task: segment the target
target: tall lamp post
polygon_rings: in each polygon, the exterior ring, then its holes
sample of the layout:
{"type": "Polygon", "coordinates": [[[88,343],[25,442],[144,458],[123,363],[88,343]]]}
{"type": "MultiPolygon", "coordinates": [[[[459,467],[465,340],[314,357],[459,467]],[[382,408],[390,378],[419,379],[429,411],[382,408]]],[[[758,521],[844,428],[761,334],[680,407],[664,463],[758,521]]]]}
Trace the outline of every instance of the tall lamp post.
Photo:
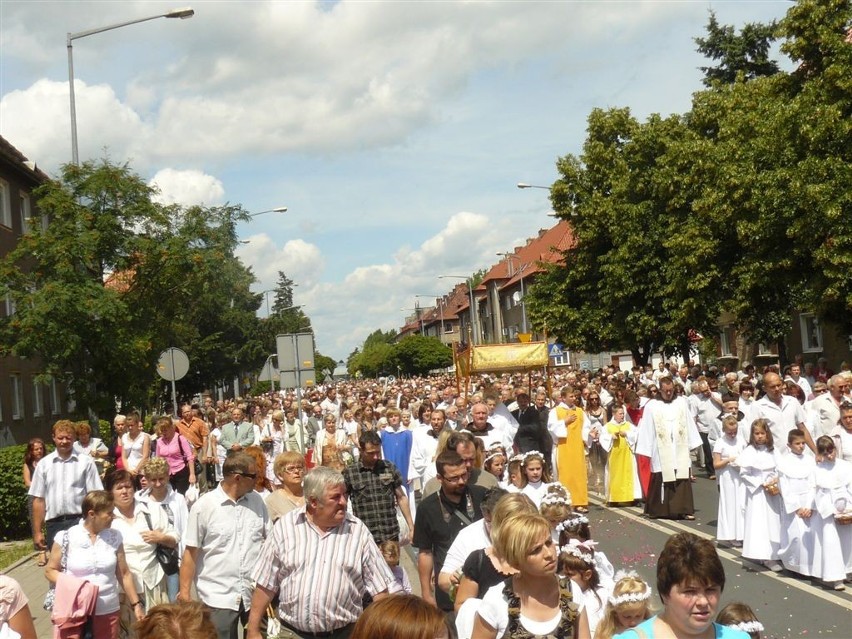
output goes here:
{"type": "Polygon", "coordinates": [[[73,41],[84,37],[160,18],[171,18],[186,19],[194,16],[194,10],[190,8],[183,8],[170,11],[166,13],[128,21],[88,30],[72,33],[68,32],[66,42],[68,58],[68,67],[70,98],[71,132],[72,140],[72,163],[79,166],[79,158],[77,134],[76,111],[74,83],[73,54],[73,41]]]}
{"type": "Polygon", "coordinates": [[[478,345],[481,342],[478,319],[478,314],[476,311],[474,298],[472,277],[457,275],[440,275],[438,279],[446,279],[448,278],[465,280],[468,283],[471,322],[472,328],[472,340],[474,345],[478,345]]]}
{"type": "Polygon", "coordinates": [[[439,313],[439,318],[441,330],[441,335],[440,339],[443,343],[444,327],[444,317],[443,313],[444,303],[443,295],[417,294],[414,296],[417,298],[426,297],[435,299],[438,301],[439,313]]]}
{"type": "Polygon", "coordinates": [[[420,325],[420,332],[421,336],[425,336],[424,325],[422,318],[421,307],[418,305],[412,308],[400,308],[400,311],[408,311],[412,310],[415,311],[418,321],[420,325]]]}

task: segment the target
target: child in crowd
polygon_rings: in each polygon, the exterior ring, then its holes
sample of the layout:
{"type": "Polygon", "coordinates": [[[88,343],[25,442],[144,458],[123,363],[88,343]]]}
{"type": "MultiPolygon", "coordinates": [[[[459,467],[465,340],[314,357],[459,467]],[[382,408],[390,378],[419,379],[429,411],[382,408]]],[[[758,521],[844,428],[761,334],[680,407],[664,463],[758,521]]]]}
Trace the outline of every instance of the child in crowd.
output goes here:
{"type": "Polygon", "coordinates": [[[591,540],[583,542],[575,539],[560,548],[560,573],[571,579],[580,587],[584,596],[583,600],[588,619],[591,637],[594,638],[597,627],[603,617],[605,604],[611,592],[612,583],[602,583],[595,559],[595,543],[591,540]]]}
{"type": "Polygon", "coordinates": [[[546,475],[544,456],[539,451],[530,451],[525,453],[522,465],[522,469],[526,479],[526,483],[521,492],[525,494],[539,507],[546,491],[550,478],[546,475]]]}
{"type": "Polygon", "coordinates": [[[816,532],[813,523],[815,492],[815,479],[816,463],[814,457],[805,453],[806,442],[805,433],[798,428],[788,431],[788,453],[779,457],[778,463],[779,485],[783,507],[781,512],[782,544],[779,550],[779,556],[785,568],[805,576],[820,577],[814,572],[813,555],[817,541],[816,532]]]}
{"type": "Polygon", "coordinates": [[[412,593],[412,586],[405,570],[399,565],[400,555],[400,548],[398,543],[393,540],[386,540],[380,544],[379,548],[383,557],[390,568],[397,582],[404,592],[410,594],[412,593]]]}
{"type": "Polygon", "coordinates": [[[812,515],[811,519],[817,541],[813,559],[814,574],[836,590],[844,590],[843,579],[852,577],[852,525],[848,524],[838,523],[838,516],[842,520],[852,518],[852,464],[837,457],[836,445],[834,439],[828,436],[822,436],[817,439],[816,446],[820,461],[816,464],[815,477],[815,510],[812,515]]]}
{"type": "Polygon", "coordinates": [[[498,484],[502,484],[504,480],[505,470],[507,460],[505,450],[500,444],[493,445],[486,453],[483,465],[485,470],[493,475],[497,479],[498,484]]]}
{"type": "Polygon", "coordinates": [[[744,534],[744,513],[746,490],[736,462],[737,458],[747,445],[739,436],[739,424],[736,415],[728,414],[722,418],[722,437],[717,440],[713,448],[713,464],[717,477],[719,493],[717,524],[717,540],[719,544],[727,544],[741,548],[744,534]]]}
{"type": "Polygon", "coordinates": [[[730,602],[717,614],[716,622],[722,625],[748,633],[751,639],[761,639],[760,633],[764,631],[764,627],[757,618],[753,611],[747,604],[736,602],[730,602]]]}
{"type": "Polygon", "coordinates": [[[635,500],[642,500],[642,492],[638,474],[636,460],[633,451],[638,433],[637,427],[626,420],[623,406],[616,406],[613,411],[613,419],[606,424],[600,437],[600,444],[608,453],[605,477],[605,489],[607,502],[611,504],[632,504],[635,500]]]}
{"type": "Polygon", "coordinates": [[[742,557],[763,564],[774,572],[780,572],[782,568],[778,554],[781,536],[780,505],[776,458],[773,438],[767,420],[760,418],[752,422],[749,444],[737,458],[742,478],[746,485],[745,519],[742,557]]]}
{"type": "Polygon", "coordinates": [[[547,491],[543,498],[539,507],[540,513],[550,522],[552,531],[552,538],[557,547],[560,543],[558,526],[568,518],[572,515],[570,496],[566,488],[559,483],[548,484],[547,491]]]}
{"type": "Polygon", "coordinates": [[[508,481],[504,487],[510,492],[520,492],[526,484],[526,479],[522,468],[524,456],[520,454],[512,457],[509,461],[507,469],[508,475],[508,481]]]}
{"type": "MultiPolygon", "coordinates": [[[[591,540],[591,535],[588,518],[585,514],[575,512],[556,527],[555,532],[559,534],[559,547],[570,544],[572,540],[584,543],[591,540]]],[[[594,557],[597,570],[602,582],[611,586],[615,572],[613,565],[602,550],[595,550],[594,557]]]]}
{"type": "Polygon", "coordinates": [[[619,571],[615,576],[615,584],[609,597],[603,616],[596,630],[596,639],[611,639],[614,635],[635,627],[643,621],[651,617],[652,613],[650,601],[652,592],[651,587],[634,571],[619,571]]]}

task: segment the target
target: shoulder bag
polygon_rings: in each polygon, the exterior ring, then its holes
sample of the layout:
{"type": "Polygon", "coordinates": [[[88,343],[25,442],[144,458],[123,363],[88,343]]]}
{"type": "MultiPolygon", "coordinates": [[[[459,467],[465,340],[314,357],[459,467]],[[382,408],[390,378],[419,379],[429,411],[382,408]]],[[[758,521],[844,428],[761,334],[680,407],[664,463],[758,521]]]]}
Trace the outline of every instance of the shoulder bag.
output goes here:
{"type": "MultiPolygon", "coordinates": [[[[155,552],[157,560],[166,575],[175,575],[179,570],[179,559],[177,547],[172,548],[157,543],[155,552]]],[[[146,511],[142,511],[150,530],[153,530],[150,514],[146,511]]]]}
{"type": "MultiPolygon", "coordinates": [[[[69,538],[69,534],[66,529],[61,546],[60,572],[65,572],[67,568],[67,558],[69,538]]],[[[51,584],[45,596],[43,608],[48,611],[52,611],[55,600],[55,584],[51,584]]]]}

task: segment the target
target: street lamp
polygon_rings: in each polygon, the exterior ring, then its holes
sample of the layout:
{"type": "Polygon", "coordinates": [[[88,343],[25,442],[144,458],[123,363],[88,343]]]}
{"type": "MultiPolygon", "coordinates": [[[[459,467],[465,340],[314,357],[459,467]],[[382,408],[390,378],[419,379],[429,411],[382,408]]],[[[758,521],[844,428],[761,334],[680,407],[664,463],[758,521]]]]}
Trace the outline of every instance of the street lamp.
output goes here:
{"type": "Polygon", "coordinates": [[[535,185],[519,182],[517,184],[517,188],[522,189],[536,188],[540,189],[544,189],[552,192],[552,187],[548,186],[539,185],[535,185]]]}
{"type": "Polygon", "coordinates": [[[439,313],[440,318],[441,336],[440,338],[443,343],[444,327],[444,317],[443,312],[444,302],[443,295],[425,294],[416,294],[415,296],[416,298],[427,297],[435,299],[438,301],[439,313]]]}
{"type": "Polygon", "coordinates": [[[424,330],[424,326],[422,318],[421,307],[420,309],[419,305],[412,308],[400,308],[400,311],[405,311],[414,310],[417,315],[418,321],[420,324],[420,330],[421,336],[425,336],[424,330]]]}
{"type": "Polygon", "coordinates": [[[474,345],[479,344],[480,340],[478,320],[476,312],[474,299],[472,278],[467,276],[455,275],[440,275],[438,279],[444,279],[448,278],[465,280],[468,284],[471,322],[472,328],[472,340],[474,345]]]}
{"type": "MultiPolygon", "coordinates": [[[[525,304],[525,300],[524,279],[523,272],[530,264],[529,262],[525,264],[521,265],[519,256],[514,253],[502,252],[498,252],[497,256],[504,256],[508,261],[512,259],[517,259],[519,264],[518,272],[516,273],[521,276],[519,280],[520,286],[520,292],[521,298],[520,302],[522,311],[522,320],[521,333],[527,333],[527,318],[525,304]]],[[[508,275],[513,276],[511,272],[508,275]]]]}
{"type": "Polygon", "coordinates": [[[278,207],[262,211],[256,213],[248,214],[247,217],[252,218],[268,213],[283,213],[288,211],[288,207],[284,206],[278,207]]]}
{"type": "Polygon", "coordinates": [[[171,18],[186,19],[194,16],[194,10],[190,8],[183,8],[170,11],[166,13],[128,21],[88,30],[72,33],[68,32],[66,42],[68,57],[68,68],[70,95],[70,105],[72,148],[72,163],[79,166],[79,157],[77,137],[76,109],[74,83],[73,56],[73,41],[80,38],[160,18],[171,18]]]}

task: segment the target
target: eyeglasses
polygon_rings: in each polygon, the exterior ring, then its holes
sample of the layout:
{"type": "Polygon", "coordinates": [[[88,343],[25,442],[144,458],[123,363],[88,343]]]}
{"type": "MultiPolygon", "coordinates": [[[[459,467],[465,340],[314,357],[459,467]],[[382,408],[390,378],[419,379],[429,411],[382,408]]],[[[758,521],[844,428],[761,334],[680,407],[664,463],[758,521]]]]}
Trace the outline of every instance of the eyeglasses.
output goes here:
{"type": "Polygon", "coordinates": [[[252,480],[256,480],[257,476],[258,476],[257,473],[256,473],[235,472],[234,475],[252,479],[252,480]]]}
{"type": "Polygon", "coordinates": [[[284,471],[290,474],[303,473],[305,472],[305,468],[301,466],[289,466],[284,468],[284,471]]]}
{"type": "Polygon", "coordinates": [[[469,473],[465,472],[461,474],[453,477],[445,476],[440,476],[443,480],[449,483],[455,484],[462,483],[468,479],[469,473]]]}

